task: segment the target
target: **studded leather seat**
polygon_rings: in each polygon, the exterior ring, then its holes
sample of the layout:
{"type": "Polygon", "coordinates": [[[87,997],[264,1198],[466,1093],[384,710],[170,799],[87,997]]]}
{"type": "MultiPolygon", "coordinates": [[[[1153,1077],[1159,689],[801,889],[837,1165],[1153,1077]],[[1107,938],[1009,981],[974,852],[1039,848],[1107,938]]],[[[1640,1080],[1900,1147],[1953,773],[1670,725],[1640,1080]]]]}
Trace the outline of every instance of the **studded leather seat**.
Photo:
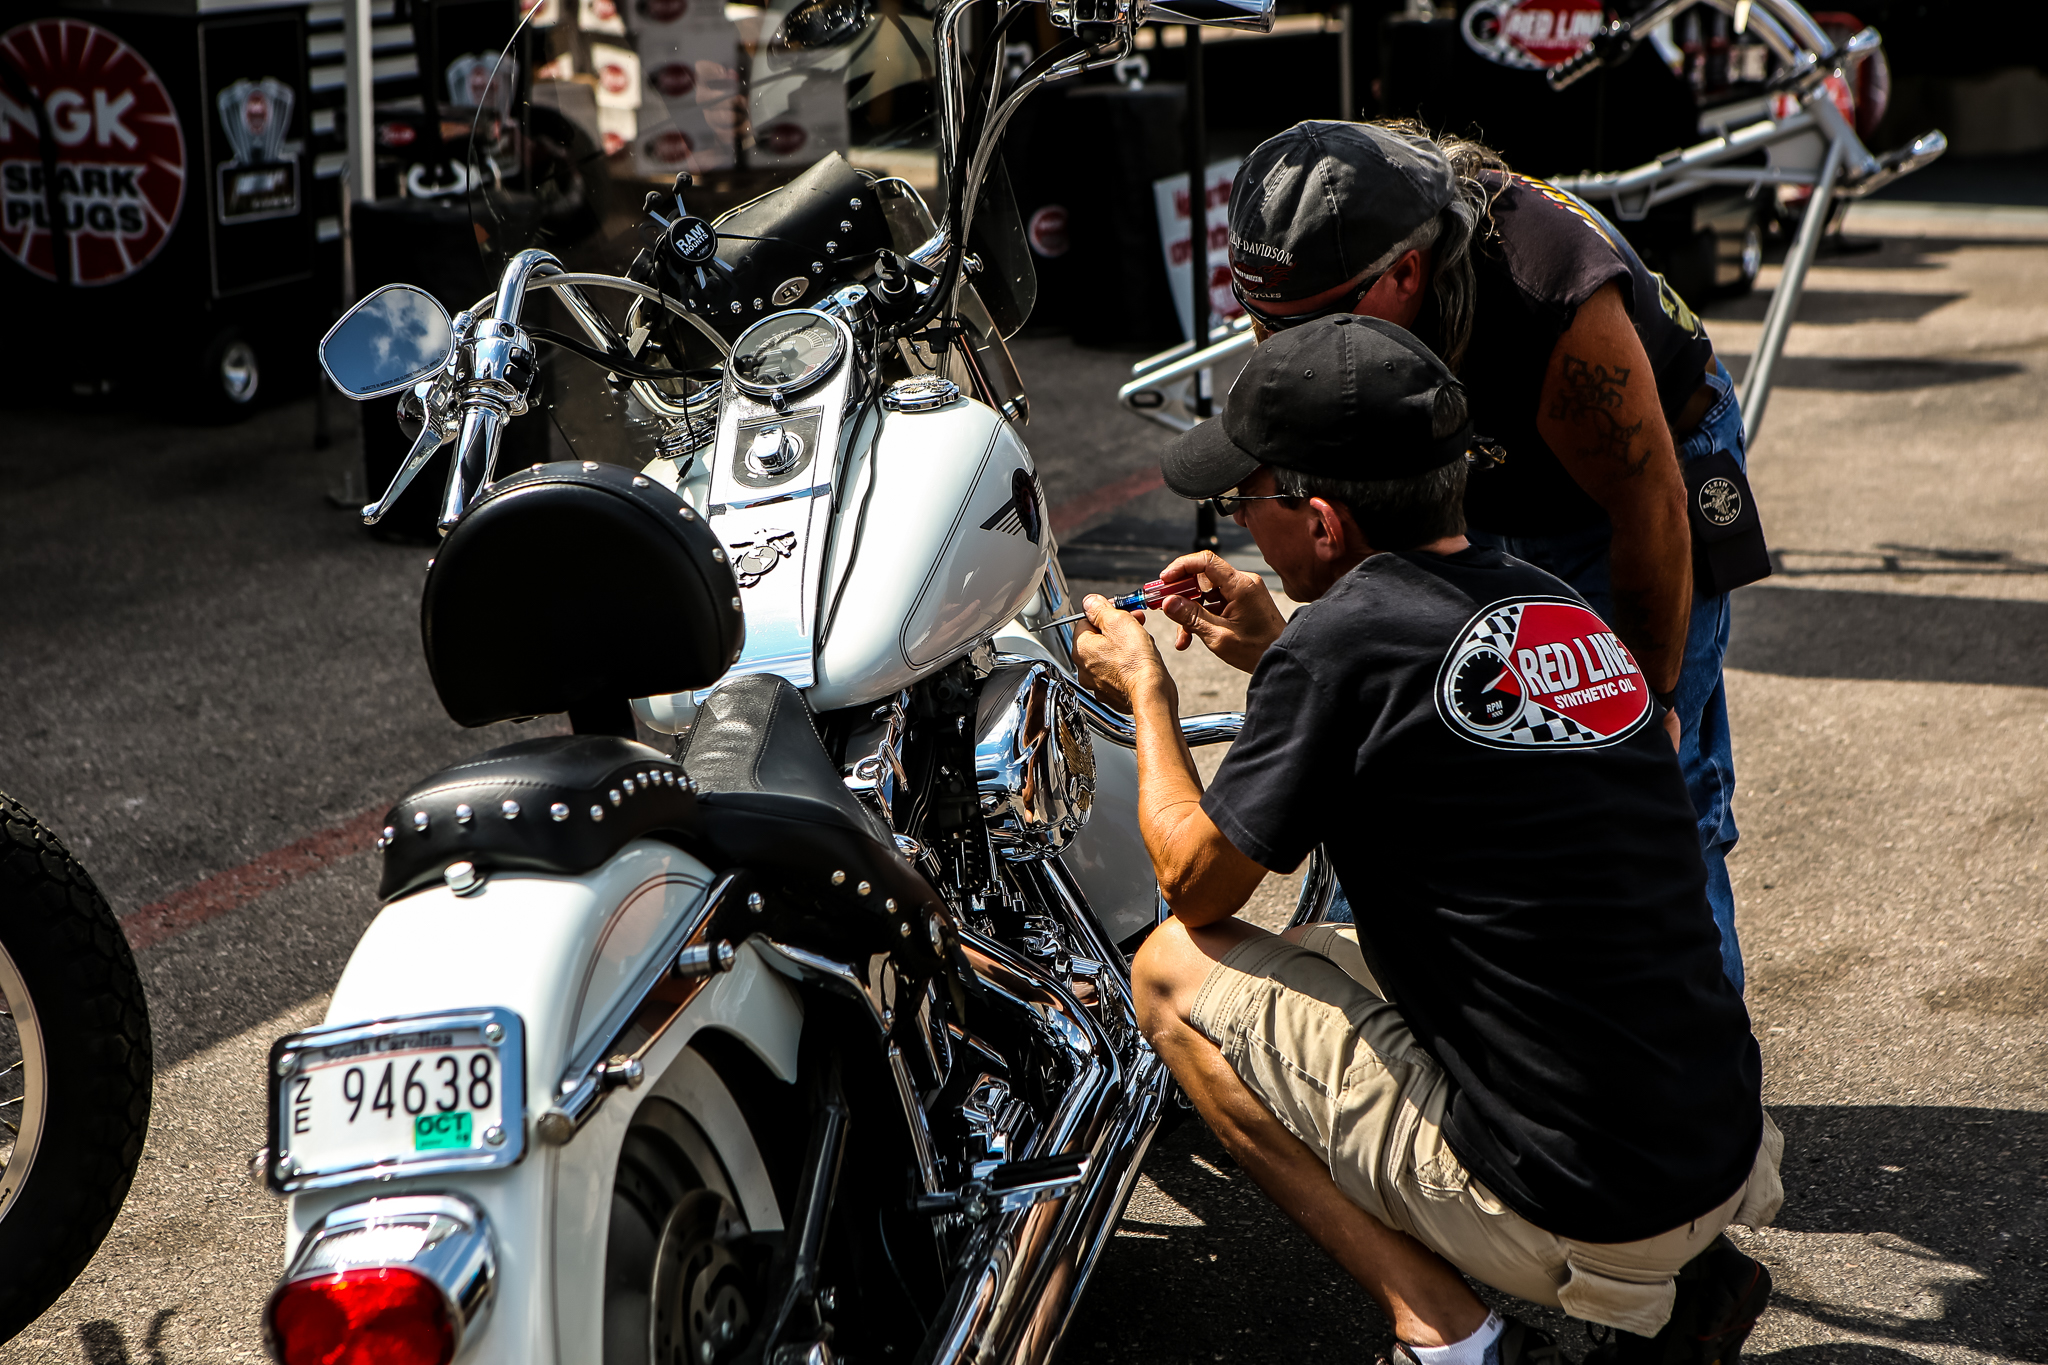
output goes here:
{"type": "Polygon", "coordinates": [[[647,745],[606,735],[571,735],[531,740],[496,749],[449,767],[417,784],[386,815],[380,897],[387,900],[439,880],[451,864],[466,861],[485,871],[524,871],[575,875],[598,867],[636,837],[665,837],[685,842],[696,824],[696,802],[682,768],[647,745]]]}
{"type": "Polygon", "coordinates": [[[547,737],[495,749],[435,774],[415,786],[387,813],[381,897],[386,900],[431,884],[465,860],[483,872],[518,871],[574,875],[595,869],[637,837],[666,839],[694,852],[715,868],[746,867],[781,909],[809,916],[825,909],[866,948],[888,946],[936,965],[932,915],[943,929],[949,922],[942,898],[896,848],[890,831],[847,788],[818,734],[803,695],[779,676],[753,675],[727,682],[706,698],[681,765],[643,744],[607,735],[547,737]]]}

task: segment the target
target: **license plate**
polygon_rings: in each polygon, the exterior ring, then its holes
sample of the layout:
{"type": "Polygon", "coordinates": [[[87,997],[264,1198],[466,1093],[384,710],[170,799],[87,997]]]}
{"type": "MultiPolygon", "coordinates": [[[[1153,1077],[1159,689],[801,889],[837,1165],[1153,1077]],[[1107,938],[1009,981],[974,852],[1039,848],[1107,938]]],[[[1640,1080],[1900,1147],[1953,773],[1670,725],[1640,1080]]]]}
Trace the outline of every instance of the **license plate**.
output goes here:
{"type": "Polygon", "coordinates": [[[282,1192],[327,1188],[371,1178],[436,1174],[512,1165],[523,1157],[525,1124],[523,1028],[516,1013],[487,1008],[402,1017],[313,1030],[281,1038],[271,1047],[269,1185],[282,1192]]]}

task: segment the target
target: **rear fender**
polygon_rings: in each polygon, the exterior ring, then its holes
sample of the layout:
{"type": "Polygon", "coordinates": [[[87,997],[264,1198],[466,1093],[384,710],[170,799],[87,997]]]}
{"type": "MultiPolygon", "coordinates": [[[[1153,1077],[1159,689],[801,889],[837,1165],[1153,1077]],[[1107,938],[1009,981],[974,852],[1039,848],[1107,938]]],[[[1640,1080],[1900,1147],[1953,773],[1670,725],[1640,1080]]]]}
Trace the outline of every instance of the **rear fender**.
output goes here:
{"type": "MultiPolygon", "coordinates": [[[[366,1197],[438,1191],[463,1192],[487,1209],[498,1240],[498,1290],[484,1354],[493,1361],[550,1361],[556,1335],[551,1287],[552,1186],[565,1151],[538,1142],[532,1121],[552,1095],[569,1057],[596,1028],[671,927],[699,903],[714,877],[703,863],[671,845],[639,839],[589,874],[573,877],[495,874],[467,896],[436,885],[385,906],[360,940],[330,1002],[324,1022],[339,1024],[463,1007],[496,1006],[517,1012],[524,1024],[527,1112],[525,1157],[509,1169],[424,1179],[391,1179],[296,1195],[290,1201],[285,1253],[288,1261],[308,1229],[331,1209],[366,1197]]],[[[699,998],[720,998],[725,993],[706,990],[699,998]]]]}

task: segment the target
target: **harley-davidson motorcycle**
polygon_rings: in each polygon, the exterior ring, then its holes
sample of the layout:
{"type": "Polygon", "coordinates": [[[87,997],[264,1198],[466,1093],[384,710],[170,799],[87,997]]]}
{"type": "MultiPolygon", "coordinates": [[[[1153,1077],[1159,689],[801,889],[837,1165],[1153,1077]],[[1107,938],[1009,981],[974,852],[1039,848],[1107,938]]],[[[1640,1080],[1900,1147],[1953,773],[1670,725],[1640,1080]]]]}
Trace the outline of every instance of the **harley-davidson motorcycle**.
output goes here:
{"type": "MultiPolygon", "coordinates": [[[[393,285],[364,298],[321,343],[327,373],[351,397],[397,394],[417,442],[368,521],[383,516],[430,461],[447,459],[439,543],[422,588],[422,641],[440,702],[463,725],[566,714],[573,733],[500,747],[420,781],[392,807],[380,840],[383,906],[340,977],[322,1026],[273,1045],[264,1180],[289,1199],[285,1273],[264,1311],[266,1339],[280,1361],[866,1362],[1045,1361],[1054,1351],[1125,1203],[1169,1095],[1169,1078],[1135,1025],[1127,960],[1164,910],[1137,827],[1132,724],[1075,687],[1068,596],[1022,425],[1026,399],[1002,340],[1030,308],[1029,266],[996,151],[1006,122],[1038,85],[1123,58],[1146,9],[1130,0],[1056,0],[1061,42],[1018,71],[1002,39],[1030,7],[1012,0],[942,0],[927,18],[820,0],[772,18],[760,51],[866,101],[850,118],[933,132],[944,200],[936,218],[913,185],[828,156],[783,187],[709,222],[689,213],[687,174],[625,213],[562,101],[495,88],[482,93],[469,172],[478,238],[502,268],[496,291],[453,317],[422,290],[393,285]],[[503,468],[508,426],[547,422],[554,460],[503,468]]],[[[1182,0],[1151,18],[1269,28],[1271,0],[1182,0]]],[[[497,68],[561,69],[549,35],[522,31],[497,68]]],[[[1234,737],[1233,712],[1182,721],[1195,745],[1234,737]]],[[[665,145],[651,100],[635,136],[665,145]]],[[[756,123],[773,81],[755,79],[756,123]]]]}

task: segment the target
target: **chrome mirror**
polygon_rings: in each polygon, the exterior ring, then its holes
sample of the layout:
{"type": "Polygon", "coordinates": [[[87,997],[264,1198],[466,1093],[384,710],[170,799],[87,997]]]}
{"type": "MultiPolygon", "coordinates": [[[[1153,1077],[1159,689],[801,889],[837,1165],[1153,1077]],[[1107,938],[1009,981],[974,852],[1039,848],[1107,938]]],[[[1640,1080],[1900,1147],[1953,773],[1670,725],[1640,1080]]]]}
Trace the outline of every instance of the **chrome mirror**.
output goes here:
{"type": "Polygon", "coordinates": [[[1147,22],[1188,23],[1214,27],[1242,29],[1262,33],[1271,32],[1277,7],[1276,0],[1155,0],[1155,3],[1140,3],[1137,18],[1147,22]]]}
{"type": "Polygon", "coordinates": [[[359,400],[381,396],[413,385],[438,373],[453,351],[454,333],[448,314],[433,296],[410,285],[386,285],[362,299],[333,327],[319,345],[323,369],[344,394],[359,400]]]}
{"type": "Polygon", "coordinates": [[[860,35],[875,12],[872,0],[806,0],[789,12],[770,44],[771,50],[781,52],[816,50],[844,45],[860,35]]]}

